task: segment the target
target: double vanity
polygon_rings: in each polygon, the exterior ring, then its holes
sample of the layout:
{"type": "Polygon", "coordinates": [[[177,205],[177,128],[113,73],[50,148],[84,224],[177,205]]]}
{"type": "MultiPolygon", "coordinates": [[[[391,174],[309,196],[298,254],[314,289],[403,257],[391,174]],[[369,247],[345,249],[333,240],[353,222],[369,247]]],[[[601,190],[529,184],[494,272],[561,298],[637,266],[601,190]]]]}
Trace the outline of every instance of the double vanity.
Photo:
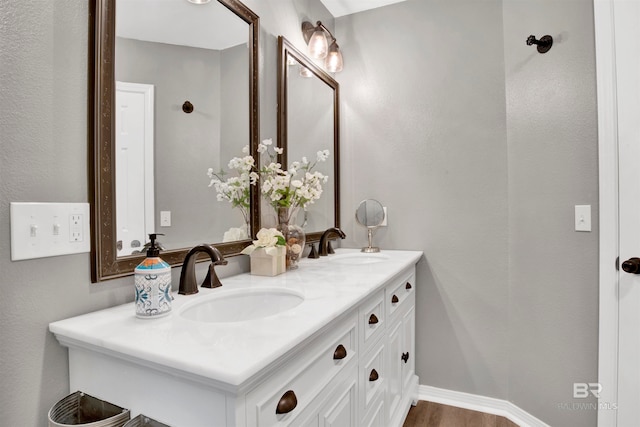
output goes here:
{"type": "Polygon", "coordinates": [[[49,327],[63,346],[69,347],[70,390],[79,390],[129,409],[133,415],[141,413],[173,426],[337,426],[401,426],[410,406],[417,398],[418,379],[415,373],[415,265],[423,254],[415,251],[386,251],[376,254],[362,253],[358,250],[338,249],[335,254],[316,260],[304,259],[298,269],[272,278],[243,274],[222,279],[223,287],[201,290],[194,296],[175,295],[172,312],[166,317],[149,320],[136,318],[132,303],[53,323],[49,327]]]}

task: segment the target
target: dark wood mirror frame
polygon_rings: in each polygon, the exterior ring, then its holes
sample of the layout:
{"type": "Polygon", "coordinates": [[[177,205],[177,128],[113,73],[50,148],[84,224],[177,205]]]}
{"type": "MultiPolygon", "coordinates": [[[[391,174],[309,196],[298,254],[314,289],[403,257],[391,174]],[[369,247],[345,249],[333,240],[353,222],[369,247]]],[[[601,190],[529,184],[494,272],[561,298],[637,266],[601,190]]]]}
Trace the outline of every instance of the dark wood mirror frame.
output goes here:
{"type": "MultiPolygon", "coordinates": [[[[115,0],[90,0],[89,23],[89,99],[88,103],[89,175],[89,182],[91,209],[91,278],[93,283],[133,274],[133,270],[143,259],[144,255],[117,257],[115,213],[115,135],[114,131],[115,77],[114,59],[115,51],[115,0]]],[[[249,59],[249,102],[250,142],[251,152],[259,165],[259,158],[257,150],[259,141],[259,92],[258,79],[259,17],[238,0],[217,0],[248,24],[250,58],[249,59]]],[[[251,190],[251,234],[255,235],[260,225],[260,216],[259,189],[252,185],[251,190]]],[[[225,256],[238,255],[251,241],[245,240],[236,242],[214,244],[225,256]]],[[[190,248],[163,251],[162,258],[172,266],[180,266],[190,248]]]]}
{"type": "MultiPolygon", "coordinates": [[[[287,100],[288,94],[287,83],[289,68],[287,64],[287,55],[291,55],[299,63],[307,68],[318,78],[333,90],[334,126],[333,134],[334,138],[334,144],[332,153],[334,174],[333,178],[334,188],[334,222],[332,226],[339,227],[340,214],[339,205],[339,190],[340,186],[339,171],[340,122],[339,98],[340,90],[338,82],[282,36],[278,36],[278,107],[277,120],[278,146],[285,150],[279,159],[283,165],[288,165],[287,157],[288,131],[288,115],[287,100]]],[[[310,232],[306,234],[306,243],[319,241],[324,230],[310,232]]]]}

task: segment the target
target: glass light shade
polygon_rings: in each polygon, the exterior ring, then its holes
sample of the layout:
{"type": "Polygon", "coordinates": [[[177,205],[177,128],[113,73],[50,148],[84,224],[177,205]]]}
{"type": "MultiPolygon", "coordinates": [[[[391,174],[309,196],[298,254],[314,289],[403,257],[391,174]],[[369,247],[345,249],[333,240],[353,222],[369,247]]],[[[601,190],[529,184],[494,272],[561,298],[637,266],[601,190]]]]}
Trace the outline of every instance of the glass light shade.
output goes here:
{"type": "Polygon", "coordinates": [[[311,56],[316,59],[323,59],[327,56],[328,48],[328,43],[325,31],[318,27],[309,40],[308,49],[311,56]]]}
{"type": "Polygon", "coordinates": [[[301,65],[299,69],[299,74],[301,77],[308,78],[313,76],[313,73],[306,67],[302,65],[301,65]]]}
{"type": "Polygon", "coordinates": [[[329,48],[327,56],[325,60],[325,67],[327,71],[332,72],[338,72],[342,71],[343,67],[343,60],[342,55],[338,46],[334,40],[329,48]]]}
{"type": "Polygon", "coordinates": [[[195,4],[206,4],[210,2],[212,0],[186,0],[189,2],[195,4]]]}

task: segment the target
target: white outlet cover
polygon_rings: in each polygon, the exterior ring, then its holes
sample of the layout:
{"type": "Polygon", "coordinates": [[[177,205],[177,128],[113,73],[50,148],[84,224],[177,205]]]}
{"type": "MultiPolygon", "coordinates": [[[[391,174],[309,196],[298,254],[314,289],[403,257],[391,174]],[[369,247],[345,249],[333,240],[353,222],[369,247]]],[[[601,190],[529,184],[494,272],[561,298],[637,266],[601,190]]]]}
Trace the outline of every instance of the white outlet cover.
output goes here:
{"type": "Polygon", "coordinates": [[[25,203],[11,202],[10,207],[11,235],[11,257],[13,261],[90,252],[90,208],[88,203],[25,203]]]}

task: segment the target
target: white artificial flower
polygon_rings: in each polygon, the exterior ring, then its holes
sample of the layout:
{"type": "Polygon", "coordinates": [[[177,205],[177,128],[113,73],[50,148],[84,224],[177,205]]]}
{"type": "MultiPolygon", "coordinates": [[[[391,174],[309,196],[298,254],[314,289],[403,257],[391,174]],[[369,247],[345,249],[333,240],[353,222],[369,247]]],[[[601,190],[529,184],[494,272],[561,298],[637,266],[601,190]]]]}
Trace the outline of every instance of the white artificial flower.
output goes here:
{"type": "Polygon", "coordinates": [[[230,242],[247,239],[248,237],[247,229],[246,225],[239,227],[233,227],[224,233],[223,238],[223,242],[230,242]]]}
{"type": "Polygon", "coordinates": [[[242,151],[244,154],[248,154],[250,153],[249,149],[249,145],[247,145],[243,147],[242,151]]]}
{"type": "Polygon", "coordinates": [[[317,152],[317,161],[322,162],[326,161],[329,156],[329,150],[323,150],[317,152]]]}
{"type": "Polygon", "coordinates": [[[256,234],[257,240],[253,240],[253,244],[248,246],[241,251],[242,254],[250,255],[256,248],[265,248],[265,252],[269,255],[273,256],[277,254],[276,246],[284,246],[284,237],[281,232],[274,228],[263,228],[256,234]]]}
{"type": "Polygon", "coordinates": [[[278,147],[274,147],[274,151],[278,154],[282,154],[284,150],[282,149],[284,148],[278,147]]]}

